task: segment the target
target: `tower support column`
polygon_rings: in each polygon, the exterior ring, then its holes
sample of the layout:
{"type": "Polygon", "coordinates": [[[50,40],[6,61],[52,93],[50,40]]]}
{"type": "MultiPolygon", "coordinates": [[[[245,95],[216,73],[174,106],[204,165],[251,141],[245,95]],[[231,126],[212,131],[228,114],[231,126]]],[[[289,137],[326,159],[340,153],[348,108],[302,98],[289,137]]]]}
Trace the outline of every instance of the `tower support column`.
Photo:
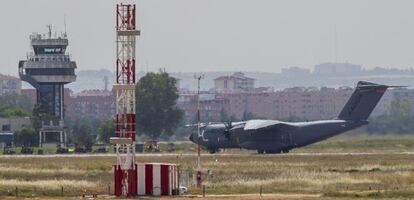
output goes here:
{"type": "Polygon", "coordinates": [[[39,131],[39,148],[42,148],[43,147],[42,142],[42,131],[39,131]]]}

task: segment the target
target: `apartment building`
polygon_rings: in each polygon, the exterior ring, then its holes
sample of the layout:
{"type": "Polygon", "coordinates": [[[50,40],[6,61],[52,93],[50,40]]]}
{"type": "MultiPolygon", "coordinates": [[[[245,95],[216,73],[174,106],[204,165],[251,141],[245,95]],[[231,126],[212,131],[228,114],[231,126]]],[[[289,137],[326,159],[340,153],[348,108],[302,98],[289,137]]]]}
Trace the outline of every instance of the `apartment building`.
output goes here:
{"type": "Polygon", "coordinates": [[[22,84],[20,79],[12,76],[0,74],[0,95],[9,93],[13,93],[20,94],[21,92],[21,90],[22,84]]]}
{"type": "Polygon", "coordinates": [[[247,77],[242,73],[240,71],[229,76],[221,76],[215,79],[214,80],[214,90],[217,92],[226,92],[245,91],[252,91],[255,87],[255,79],[248,77],[247,77]]]}
{"type": "Polygon", "coordinates": [[[115,97],[112,91],[103,90],[99,90],[95,89],[96,90],[85,90],[79,93],[72,93],[69,97],[66,102],[66,115],[71,118],[78,118],[87,117],[103,119],[109,119],[115,115],[115,97]]]}

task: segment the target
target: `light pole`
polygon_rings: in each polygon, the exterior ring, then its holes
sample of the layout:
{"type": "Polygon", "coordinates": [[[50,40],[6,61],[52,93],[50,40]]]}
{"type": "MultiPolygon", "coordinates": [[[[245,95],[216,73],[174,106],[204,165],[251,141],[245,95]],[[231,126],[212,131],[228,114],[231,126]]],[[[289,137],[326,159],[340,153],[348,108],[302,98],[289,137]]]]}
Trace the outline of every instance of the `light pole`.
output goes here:
{"type": "Polygon", "coordinates": [[[197,187],[201,187],[202,178],[201,177],[202,173],[201,172],[201,145],[200,147],[201,139],[201,135],[200,128],[201,130],[200,123],[200,83],[201,79],[204,79],[204,74],[198,76],[194,75],[194,78],[197,79],[197,122],[198,140],[197,142],[198,146],[198,150],[197,169],[197,187]]]}

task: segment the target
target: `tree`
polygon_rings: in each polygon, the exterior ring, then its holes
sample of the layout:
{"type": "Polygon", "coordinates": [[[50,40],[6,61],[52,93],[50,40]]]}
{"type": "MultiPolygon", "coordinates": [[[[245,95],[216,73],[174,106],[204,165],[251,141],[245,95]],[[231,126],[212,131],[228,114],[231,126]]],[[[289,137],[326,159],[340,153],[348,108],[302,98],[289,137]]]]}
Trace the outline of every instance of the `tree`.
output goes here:
{"type": "Polygon", "coordinates": [[[32,126],[26,126],[19,130],[14,133],[14,142],[16,146],[22,146],[20,145],[28,146],[32,146],[36,144],[38,144],[38,134],[37,134],[32,126]]]}
{"type": "Polygon", "coordinates": [[[160,71],[159,73],[148,73],[140,79],[136,86],[137,130],[138,134],[144,134],[155,140],[163,133],[167,134],[168,136],[172,136],[174,130],[180,122],[183,116],[183,111],[176,107],[176,102],[179,96],[176,84],[177,80],[164,71],[160,71]]]}
{"type": "Polygon", "coordinates": [[[36,104],[33,109],[32,119],[32,125],[36,132],[38,132],[42,126],[42,122],[48,122],[52,120],[58,120],[58,117],[54,116],[55,115],[48,114],[48,110],[49,110],[48,106],[46,104],[38,103],[40,104],[36,104]]]}
{"type": "Polygon", "coordinates": [[[0,107],[0,117],[10,118],[11,117],[27,117],[31,116],[31,113],[25,111],[19,108],[12,108],[0,107]]]}
{"type": "Polygon", "coordinates": [[[394,98],[390,103],[387,109],[387,114],[371,118],[370,123],[366,128],[366,131],[370,133],[412,133],[414,129],[414,119],[411,113],[411,106],[409,102],[405,99],[398,98],[394,98]]]}
{"type": "Polygon", "coordinates": [[[109,119],[103,122],[99,129],[98,134],[98,139],[100,142],[109,143],[110,141],[109,142],[110,137],[114,137],[115,135],[115,119],[111,118],[113,119],[109,119]]]}
{"type": "Polygon", "coordinates": [[[1,101],[0,108],[0,117],[8,117],[6,118],[13,117],[27,117],[31,116],[31,110],[33,106],[31,103],[30,99],[26,96],[13,93],[9,94],[0,95],[0,103],[1,101]]]}
{"type": "Polygon", "coordinates": [[[390,116],[394,118],[403,118],[408,117],[411,113],[411,106],[409,101],[405,99],[398,98],[394,98],[390,103],[390,104],[387,109],[388,111],[389,116],[390,116]]]}
{"type": "Polygon", "coordinates": [[[74,143],[82,145],[92,145],[99,134],[99,130],[102,125],[102,121],[101,120],[97,118],[83,117],[84,118],[80,118],[72,119],[68,118],[66,119],[68,130],[68,140],[70,143],[74,143]]]}
{"type": "Polygon", "coordinates": [[[92,128],[88,120],[77,119],[72,128],[72,134],[73,140],[76,144],[83,145],[89,145],[93,144],[92,128]]]}

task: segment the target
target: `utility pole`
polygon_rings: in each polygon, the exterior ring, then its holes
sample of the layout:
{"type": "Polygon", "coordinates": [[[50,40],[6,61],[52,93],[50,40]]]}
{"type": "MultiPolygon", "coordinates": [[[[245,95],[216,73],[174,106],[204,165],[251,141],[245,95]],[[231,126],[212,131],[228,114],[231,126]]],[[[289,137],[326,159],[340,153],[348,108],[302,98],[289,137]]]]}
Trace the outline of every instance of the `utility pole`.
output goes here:
{"type": "Polygon", "coordinates": [[[201,147],[200,145],[202,137],[201,135],[200,112],[200,83],[201,79],[204,79],[204,74],[198,76],[194,75],[194,79],[197,79],[197,123],[198,139],[198,143],[197,141],[198,146],[198,150],[197,167],[197,187],[200,188],[201,188],[202,183],[201,185],[202,180],[201,175],[202,177],[201,168],[201,147]]]}
{"type": "Polygon", "coordinates": [[[104,81],[104,91],[108,91],[108,85],[109,83],[108,76],[104,76],[103,83],[104,81]]]}

